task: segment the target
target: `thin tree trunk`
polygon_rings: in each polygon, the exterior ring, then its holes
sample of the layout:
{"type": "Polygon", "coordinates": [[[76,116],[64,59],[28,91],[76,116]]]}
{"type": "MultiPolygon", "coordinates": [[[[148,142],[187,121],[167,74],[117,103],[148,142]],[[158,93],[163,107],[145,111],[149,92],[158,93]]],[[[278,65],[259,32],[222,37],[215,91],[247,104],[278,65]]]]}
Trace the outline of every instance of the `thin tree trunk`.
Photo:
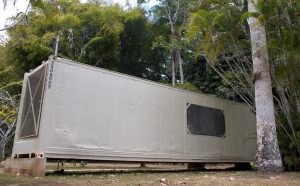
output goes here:
{"type": "MultiPolygon", "coordinates": [[[[251,39],[252,53],[253,67],[253,71],[255,79],[255,98],[256,108],[257,130],[257,154],[256,161],[258,170],[282,170],[282,162],[277,141],[275,118],[273,96],[272,89],[272,85],[266,45],[266,38],[265,27],[261,24],[257,18],[250,17],[248,21],[249,22],[251,39]]],[[[256,7],[258,0],[254,0],[252,1],[248,1],[249,12],[258,12],[256,7]]]]}
{"type": "Polygon", "coordinates": [[[180,50],[178,50],[179,52],[179,66],[180,78],[180,82],[183,83],[184,83],[184,77],[182,63],[182,58],[180,56],[180,50]]]}
{"type": "Polygon", "coordinates": [[[183,71],[182,62],[180,49],[176,48],[178,49],[175,49],[174,59],[175,67],[176,65],[179,69],[180,77],[180,83],[184,83],[184,78],[183,71]]]}
{"type": "Polygon", "coordinates": [[[172,61],[172,86],[175,86],[175,62],[173,58],[172,61]]]}

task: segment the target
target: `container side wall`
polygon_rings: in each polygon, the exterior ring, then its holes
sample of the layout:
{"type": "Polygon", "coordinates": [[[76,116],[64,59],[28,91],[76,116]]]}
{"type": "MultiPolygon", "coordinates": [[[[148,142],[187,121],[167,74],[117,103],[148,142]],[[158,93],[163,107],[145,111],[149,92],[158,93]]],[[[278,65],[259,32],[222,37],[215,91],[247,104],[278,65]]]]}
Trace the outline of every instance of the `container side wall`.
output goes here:
{"type": "Polygon", "coordinates": [[[150,161],[177,161],[194,162],[208,161],[213,162],[222,161],[249,161],[254,160],[255,148],[255,140],[246,140],[251,134],[255,133],[255,117],[247,106],[204,95],[197,94],[168,87],[151,82],[71,62],[61,60],[54,63],[54,70],[51,89],[47,89],[47,94],[52,94],[49,100],[51,108],[47,114],[47,124],[43,128],[45,151],[46,157],[75,158],[109,160],[150,161]],[[224,110],[226,129],[226,136],[220,137],[190,134],[187,130],[187,104],[194,104],[224,110]]]}

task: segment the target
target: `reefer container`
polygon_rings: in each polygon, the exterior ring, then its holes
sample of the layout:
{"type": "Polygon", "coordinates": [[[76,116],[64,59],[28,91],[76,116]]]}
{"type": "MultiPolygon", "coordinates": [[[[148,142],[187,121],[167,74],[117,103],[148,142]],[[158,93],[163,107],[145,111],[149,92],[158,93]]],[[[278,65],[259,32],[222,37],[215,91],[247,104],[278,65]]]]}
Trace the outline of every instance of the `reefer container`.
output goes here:
{"type": "Polygon", "coordinates": [[[230,101],[207,95],[190,92],[139,78],[59,58],[49,60],[30,72],[25,74],[17,126],[12,155],[12,159],[19,159],[23,157],[37,157],[47,159],[51,158],[60,159],[79,159],[125,161],[160,162],[249,162],[254,160],[256,149],[256,141],[250,138],[256,133],[255,116],[247,105],[230,101]]]}

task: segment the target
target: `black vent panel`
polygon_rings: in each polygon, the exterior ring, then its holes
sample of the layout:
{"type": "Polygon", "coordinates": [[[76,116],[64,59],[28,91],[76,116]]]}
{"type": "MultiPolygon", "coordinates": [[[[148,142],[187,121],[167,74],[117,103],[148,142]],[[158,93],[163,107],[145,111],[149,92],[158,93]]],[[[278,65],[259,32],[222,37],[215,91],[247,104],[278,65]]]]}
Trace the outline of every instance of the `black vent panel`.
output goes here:
{"type": "Polygon", "coordinates": [[[202,106],[193,104],[188,104],[187,113],[187,124],[188,132],[191,134],[200,135],[204,135],[221,137],[225,136],[225,117],[223,111],[219,109],[216,109],[202,106]]]}
{"type": "Polygon", "coordinates": [[[30,74],[26,80],[24,98],[23,102],[23,106],[21,114],[21,122],[19,132],[19,138],[24,138],[33,137],[38,135],[39,124],[40,120],[42,102],[46,72],[46,65],[45,65],[40,68],[31,74],[30,74]]]}

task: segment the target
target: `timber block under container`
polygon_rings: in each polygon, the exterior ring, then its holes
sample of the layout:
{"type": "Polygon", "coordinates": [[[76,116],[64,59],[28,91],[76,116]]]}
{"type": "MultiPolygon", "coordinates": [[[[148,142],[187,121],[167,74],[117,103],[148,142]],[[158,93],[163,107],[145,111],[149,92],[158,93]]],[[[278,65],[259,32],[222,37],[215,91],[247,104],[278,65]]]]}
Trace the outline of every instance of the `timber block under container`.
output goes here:
{"type": "Polygon", "coordinates": [[[22,158],[20,159],[8,159],[5,161],[5,165],[4,172],[15,175],[28,176],[38,177],[45,176],[46,168],[46,158],[22,158]]]}

